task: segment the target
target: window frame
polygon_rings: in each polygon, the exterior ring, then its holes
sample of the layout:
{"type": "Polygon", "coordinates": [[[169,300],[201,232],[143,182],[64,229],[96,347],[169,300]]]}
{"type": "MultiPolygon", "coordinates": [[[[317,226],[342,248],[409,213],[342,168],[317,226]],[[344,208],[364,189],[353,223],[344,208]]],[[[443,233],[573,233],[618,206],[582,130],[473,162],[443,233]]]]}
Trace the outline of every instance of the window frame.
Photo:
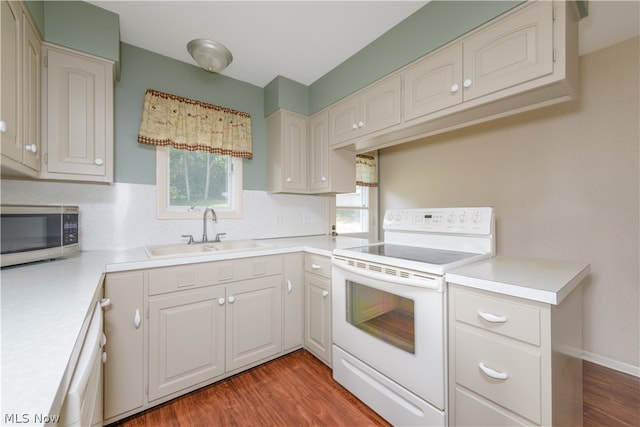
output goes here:
{"type": "MultiPolygon", "coordinates": [[[[171,210],[168,205],[169,197],[169,179],[168,175],[169,169],[169,164],[168,147],[156,147],[156,157],[157,219],[202,219],[204,210],[204,206],[198,206],[194,209],[187,208],[183,211],[171,210]]],[[[234,205],[230,208],[221,209],[215,208],[217,219],[242,218],[243,195],[242,178],[243,174],[242,169],[243,162],[241,158],[230,157],[232,167],[229,192],[234,205]]]]}
{"type": "Polygon", "coordinates": [[[378,187],[361,186],[362,189],[366,189],[368,193],[369,206],[365,208],[361,208],[350,206],[337,206],[337,197],[332,198],[331,214],[332,218],[332,224],[336,225],[337,210],[341,208],[346,209],[352,209],[367,210],[369,214],[368,216],[369,220],[368,224],[369,232],[343,233],[338,232],[338,236],[360,238],[372,241],[377,241],[379,233],[378,232],[378,187]]]}

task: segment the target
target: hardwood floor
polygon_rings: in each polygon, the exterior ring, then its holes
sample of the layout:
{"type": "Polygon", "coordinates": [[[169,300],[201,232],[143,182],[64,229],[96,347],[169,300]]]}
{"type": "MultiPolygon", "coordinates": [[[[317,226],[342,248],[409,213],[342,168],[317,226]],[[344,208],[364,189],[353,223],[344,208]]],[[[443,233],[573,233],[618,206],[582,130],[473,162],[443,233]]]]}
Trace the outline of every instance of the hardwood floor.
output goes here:
{"type": "MultiPolygon", "coordinates": [[[[333,380],[331,370],[304,349],[283,357],[194,392],[140,414],[113,424],[124,427],[197,426],[361,426],[389,426],[388,423],[333,380]]],[[[592,363],[583,362],[584,427],[619,426],[640,426],[640,379],[614,371],[592,363]]]]}
{"type": "Polygon", "coordinates": [[[615,426],[626,426],[635,427],[640,426],[640,379],[596,364],[584,361],[583,366],[583,427],[615,426]]]}

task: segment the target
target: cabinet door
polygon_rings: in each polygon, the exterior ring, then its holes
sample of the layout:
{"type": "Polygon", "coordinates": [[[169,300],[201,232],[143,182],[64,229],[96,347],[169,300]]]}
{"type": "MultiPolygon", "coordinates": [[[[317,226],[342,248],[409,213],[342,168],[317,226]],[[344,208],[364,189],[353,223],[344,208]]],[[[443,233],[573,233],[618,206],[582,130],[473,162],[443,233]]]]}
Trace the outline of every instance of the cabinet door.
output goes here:
{"type": "Polygon", "coordinates": [[[304,287],[303,264],[303,252],[284,255],[284,295],[283,299],[284,303],[283,318],[283,349],[286,351],[303,345],[304,339],[304,287]]]}
{"type": "Polygon", "coordinates": [[[306,147],[307,133],[307,127],[306,118],[301,117],[286,113],[283,115],[284,125],[284,133],[283,162],[284,180],[283,187],[287,190],[306,190],[307,183],[306,179],[307,161],[306,147]]]}
{"type": "Polygon", "coordinates": [[[352,96],[337,103],[330,107],[329,112],[329,125],[330,141],[331,145],[337,144],[358,136],[358,123],[360,115],[360,101],[359,96],[352,96]]]}
{"type": "Polygon", "coordinates": [[[308,176],[309,180],[308,186],[310,191],[315,191],[319,192],[329,190],[331,181],[330,178],[330,154],[328,130],[328,112],[325,111],[312,117],[309,122],[309,142],[308,146],[309,152],[309,172],[308,176]]]}
{"type": "Polygon", "coordinates": [[[0,64],[1,68],[0,105],[0,121],[4,122],[5,131],[0,132],[2,154],[18,162],[22,162],[22,146],[19,136],[19,123],[18,119],[20,87],[19,70],[20,38],[20,10],[13,2],[4,1],[0,3],[1,23],[1,57],[0,64]]]}
{"type": "Polygon", "coordinates": [[[151,298],[149,302],[149,402],[221,375],[225,372],[224,353],[225,319],[224,286],[212,286],[207,288],[151,298]]]}
{"type": "Polygon", "coordinates": [[[46,52],[47,74],[46,101],[47,117],[46,138],[47,148],[45,177],[55,178],[112,182],[113,160],[113,92],[112,63],[90,57],[49,47],[46,52]]]}
{"type": "Polygon", "coordinates": [[[143,328],[143,295],[144,272],[131,272],[127,273],[108,274],[105,281],[105,297],[111,299],[111,305],[105,309],[104,318],[104,332],[107,338],[105,349],[107,353],[107,359],[104,368],[104,419],[106,420],[142,408],[144,401],[144,360],[143,347],[144,343],[143,328]]]}
{"type": "Polygon", "coordinates": [[[458,44],[450,47],[417,63],[409,68],[403,73],[404,83],[404,120],[406,121],[432,113],[462,102],[462,45],[458,44]]]}
{"type": "Polygon", "coordinates": [[[464,97],[466,101],[549,74],[553,73],[553,2],[549,1],[537,2],[515,14],[490,26],[464,41],[464,59],[463,63],[465,84],[464,97]]]}
{"type": "Polygon", "coordinates": [[[358,123],[360,135],[365,135],[399,124],[401,119],[400,111],[401,107],[400,97],[401,93],[401,78],[399,74],[379,82],[362,92],[360,99],[360,117],[358,123]]]}
{"type": "Polygon", "coordinates": [[[332,343],[331,322],[331,280],[312,274],[307,273],[305,276],[305,313],[306,317],[305,326],[305,347],[330,366],[331,366],[331,347],[332,343]]]}
{"type": "Polygon", "coordinates": [[[226,348],[226,370],[231,371],[280,353],[282,349],[282,275],[268,277],[241,282],[227,286],[227,294],[226,317],[227,325],[226,348]]]}
{"type": "Polygon", "coordinates": [[[41,161],[40,157],[41,123],[40,111],[41,99],[41,91],[40,87],[41,81],[41,52],[40,41],[35,31],[29,22],[25,14],[23,12],[22,38],[23,36],[22,53],[22,72],[23,82],[22,87],[23,91],[22,98],[22,141],[24,149],[23,160],[24,165],[35,171],[39,171],[41,161]]]}

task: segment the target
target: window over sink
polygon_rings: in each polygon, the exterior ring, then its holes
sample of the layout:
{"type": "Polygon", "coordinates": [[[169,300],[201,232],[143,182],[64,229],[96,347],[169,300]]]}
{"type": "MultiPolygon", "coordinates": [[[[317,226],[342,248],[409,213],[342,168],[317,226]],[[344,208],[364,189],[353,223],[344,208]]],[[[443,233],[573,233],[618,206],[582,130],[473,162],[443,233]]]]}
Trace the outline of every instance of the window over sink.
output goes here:
{"type": "Polygon", "coordinates": [[[203,151],[194,151],[180,150],[169,147],[156,147],[157,187],[157,217],[164,219],[186,219],[201,218],[204,210],[208,206],[212,206],[215,210],[218,218],[241,218],[242,198],[242,159],[235,157],[203,151]]]}

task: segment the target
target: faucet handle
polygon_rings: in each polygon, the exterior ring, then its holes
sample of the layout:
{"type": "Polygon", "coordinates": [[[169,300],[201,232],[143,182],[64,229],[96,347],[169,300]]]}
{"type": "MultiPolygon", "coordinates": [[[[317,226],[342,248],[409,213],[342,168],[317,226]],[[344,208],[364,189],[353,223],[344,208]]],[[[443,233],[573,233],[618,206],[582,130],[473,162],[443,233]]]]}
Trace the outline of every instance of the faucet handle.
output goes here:
{"type": "Polygon", "coordinates": [[[189,239],[187,243],[187,244],[191,244],[195,242],[194,241],[193,235],[187,234],[189,235],[183,235],[180,237],[187,238],[189,239]]]}
{"type": "Polygon", "coordinates": [[[227,234],[223,232],[224,233],[216,233],[216,234],[214,242],[220,242],[221,240],[220,241],[220,236],[223,236],[227,234]]]}

